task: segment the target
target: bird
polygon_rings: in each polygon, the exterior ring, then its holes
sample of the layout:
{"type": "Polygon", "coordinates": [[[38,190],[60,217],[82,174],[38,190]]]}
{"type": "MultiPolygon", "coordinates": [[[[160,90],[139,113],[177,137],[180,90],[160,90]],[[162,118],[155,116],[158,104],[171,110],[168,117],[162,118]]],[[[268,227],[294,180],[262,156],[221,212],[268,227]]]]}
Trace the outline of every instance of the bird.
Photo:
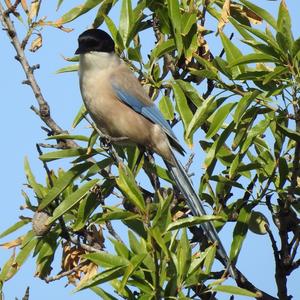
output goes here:
{"type": "MultiPolygon", "coordinates": [[[[78,47],[74,54],[79,55],[79,85],[84,104],[99,131],[106,136],[110,137],[112,141],[120,141],[124,143],[139,145],[156,153],[161,156],[177,187],[184,196],[193,216],[202,216],[207,214],[198,195],[195,191],[186,171],[176,156],[174,150],[183,155],[185,152],[174,132],[157,107],[147,94],[140,82],[123,60],[115,52],[115,43],[109,34],[100,29],[93,28],[85,31],[78,36],[78,47]]],[[[223,245],[214,226],[211,222],[206,222],[200,225],[210,242],[217,243],[217,251],[222,262],[233,278],[235,274],[223,245]]]]}

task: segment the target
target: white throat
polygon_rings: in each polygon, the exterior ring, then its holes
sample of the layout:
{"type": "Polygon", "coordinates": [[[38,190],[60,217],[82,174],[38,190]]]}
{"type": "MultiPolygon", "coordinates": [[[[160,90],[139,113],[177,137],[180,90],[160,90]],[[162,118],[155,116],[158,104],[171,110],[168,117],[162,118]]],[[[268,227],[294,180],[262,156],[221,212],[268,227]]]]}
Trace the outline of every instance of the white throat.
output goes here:
{"type": "Polygon", "coordinates": [[[98,71],[111,68],[115,68],[117,66],[121,63],[120,59],[113,53],[99,52],[93,51],[88,53],[82,54],[80,56],[80,72],[89,71],[98,71]]]}

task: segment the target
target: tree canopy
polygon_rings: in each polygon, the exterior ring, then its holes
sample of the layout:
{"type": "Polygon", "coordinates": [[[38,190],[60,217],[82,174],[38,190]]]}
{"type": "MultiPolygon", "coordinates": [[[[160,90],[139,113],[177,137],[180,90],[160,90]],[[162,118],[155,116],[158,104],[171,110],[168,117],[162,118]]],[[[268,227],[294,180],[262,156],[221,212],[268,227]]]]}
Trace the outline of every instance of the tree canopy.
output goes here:
{"type": "MultiPolygon", "coordinates": [[[[16,57],[26,76],[24,83],[32,90],[38,107],[31,107],[43,124],[47,141],[37,141],[38,155],[46,173],[43,178],[36,177],[28,159],[24,159],[24,170],[27,181],[22,214],[17,222],[0,234],[3,247],[15,250],[0,271],[1,294],[5,296],[5,282],[13,278],[28,258],[36,261],[36,276],[47,282],[67,278],[68,283],[75,285],[77,291],[88,288],[102,299],[217,299],[225,294],[263,299],[292,299],[287,285],[289,276],[299,268],[300,260],[298,251],[299,241],[300,115],[299,86],[300,38],[294,38],[288,6],[284,0],[278,1],[278,13],[275,17],[259,4],[246,0],[166,0],[162,1],[142,0],[88,0],[68,11],[64,11],[64,0],[57,1],[57,8],[62,16],[55,21],[39,15],[41,6],[47,7],[47,2],[19,0],[14,1],[0,1],[0,21],[16,53],[16,57]],[[31,64],[28,54],[47,46],[47,28],[52,27],[68,36],[75,21],[89,13],[90,27],[106,26],[115,42],[117,52],[138,78],[165,118],[176,131],[178,138],[190,148],[189,157],[182,158],[189,173],[194,173],[201,178],[193,184],[210,212],[205,216],[193,216],[161,160],[151,152],[136,146],[104,145],[83,104],[71,124],[75,130],[70,133],[60,126],[50,113],[50,104],[35,75],[40,66],[31,64]],[[269,252],[274,260],[274,270],[265,274],[275,276],[277,295],[271,295],[259,286],[247,279],[247,270],[239,270],[239,255],[249,231],[257,235],[268,235],[270,243],[269,252]],[[218,231],[232,230],[229,257],[237,273],[235,280],[229,279],[229,274],[221,265],[216,252],[218,245],[210,243],[198,225],[212,221],[218,231]],[[8,236],[22,228],[28,230],[11,241],[8,236]],[[119,22],[110,17],[110,11],[119,9],[119,22]],[[61,270],[53,270],[53,261],[61,261],[61,270]],[[88,124],[91,128],[88,135],[81,129],[88,124]],[[150,41],[151,49],[145,49],[146,41],[150,41]]],[[[78,72],[78,56],[66,57],[57,73],[78,72]]],[[[249,259],[255,261],[256,253],[248,253],[249,259]]],[[[23,299],[30,299],[28,290],[23,299]]],[[[266,272],[258,267],[257,272],[266,272]]]]}

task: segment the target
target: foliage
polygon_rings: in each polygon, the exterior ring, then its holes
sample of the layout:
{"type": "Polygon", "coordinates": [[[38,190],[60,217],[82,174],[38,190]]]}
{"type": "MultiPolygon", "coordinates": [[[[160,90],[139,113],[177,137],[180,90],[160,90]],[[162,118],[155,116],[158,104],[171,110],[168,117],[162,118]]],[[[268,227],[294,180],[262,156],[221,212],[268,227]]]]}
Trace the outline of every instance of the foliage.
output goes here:
{"type": "MultiPolygon", "coordinates": [[[[57,21],[49,21],[38,16],[40,1],[33,1],[29,8],[24,0],[15,8],[8,0],[9,17],[21,20],[28,33],[22,44],[25,49],[37,51],[42,45],[41,29],[47,25],[66,31],[71,22],[91,10],[94,15],[93,26],[97,27],[105,23],[116,44],[116,49],[140,79],[154,101],[159,100],[159,107],[165,118],[174,125],[180,123],[184,131],[184,141],[190,146],[199,142],[205,156],[199,194],[213,209],[213,216],[190,217],[182,198],[175,189],[164,187],[166,182],[173,183],[164,167],[154,162],[150,152],[145,155],[136,147],[104,147],[98,140],[98,134],[94,129],[90,136],[72,135],[50,128],[54,134],[49,138],[60,149],[39,155],[46,170],[46,184],[35,178],[27,160],[24,166],[29,188],[34,192],[34,198],[23,192],[27,209],[34,214],[33,218],[23,218],[0,235],[1,239],[24,226],[33,223],[34,228],[15,240],[3,243],[4,247],[18,249],[3,267],[0,276],[1,284],[13,277],[28,257],[33,254],[37,265],[36,276],[51,282],[51,265],[59,248],[63,249],[62,272],[78,290],[89,288],[103,299],[117,299],[100,285],[108,281],[116,294],[127,299],[192,299],[195,295],[204,300],[214,292],[274,299],[238,276],[236,286],[226,285],[226,274],[218,269],[215,244],[209,244],[196,225],[213,220],[219,231],[229,223],[235,222],[229,258],[238,266],[238,257],[249,229],[256,234],[268,234],[274,250],[275,274],[279,299],[288,299],[286,279],[300,264],[297,255],[299,236],[299,191],[300,149],[299,80],[300,40],[293,37],[289,13],[285,1],[281,0],[276,18],[262,8],[247,0],[231,1],[226,0],[204,1],[200,0],[162,1],[141,0],[136,3],[126,0],[121,1],[119,26],[109,16],[110,10],[117,4],[118,0],[89,0],[65,13],[57,21]],[[73,158],[70,170],[49,170],[48,166],[53,160],[73,158]],[[213,53],[207,40],[214,31],[223,51],[213,53]],[[154,40],[153,50],[145,55],[142,41],[150,36],[154,40]],[[34,31],[40,32],[29,49],[27,43],[34,31]],[[228,36],[224,31],[229,28],[234,31],[234,36],[228,36]],[[276,245],[274,235],[279,236],[280,246],[276,245]],[[245,45],[246,53],[241,52],[241,44],[245,45]],[[103,227],[111,234],[108,239],[103,227]],[[129,237],[124,237],[124,229],[129,237]]],[[[86,112],[83,106],[74,120],[74,127],[78,127],[85,119],[86,112]]],[[[60,73],[78,70],[75,58],[70,58],[71,64],[57,71],[60,73]]],[[[64,1],[60,0],[57,7],[62,10],[64,1]]]]}

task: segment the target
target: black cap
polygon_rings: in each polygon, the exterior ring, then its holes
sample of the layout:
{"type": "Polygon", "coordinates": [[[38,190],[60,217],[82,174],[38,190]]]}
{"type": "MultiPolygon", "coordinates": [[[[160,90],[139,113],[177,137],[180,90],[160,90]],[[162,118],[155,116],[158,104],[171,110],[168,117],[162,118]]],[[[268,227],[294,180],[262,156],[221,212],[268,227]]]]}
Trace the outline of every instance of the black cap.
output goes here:
{"type": "Polygon", "coordinates": [[[76,54],[82,54],[87,53],[92,51],[103,52],[108,52],[106,53],[114,52],[114,47],[115,45],[113,39],[105,31],[98,29],[90,29],[85,31],[79,36],[78,41],[79,46],[75,53],[76,54]]]}

